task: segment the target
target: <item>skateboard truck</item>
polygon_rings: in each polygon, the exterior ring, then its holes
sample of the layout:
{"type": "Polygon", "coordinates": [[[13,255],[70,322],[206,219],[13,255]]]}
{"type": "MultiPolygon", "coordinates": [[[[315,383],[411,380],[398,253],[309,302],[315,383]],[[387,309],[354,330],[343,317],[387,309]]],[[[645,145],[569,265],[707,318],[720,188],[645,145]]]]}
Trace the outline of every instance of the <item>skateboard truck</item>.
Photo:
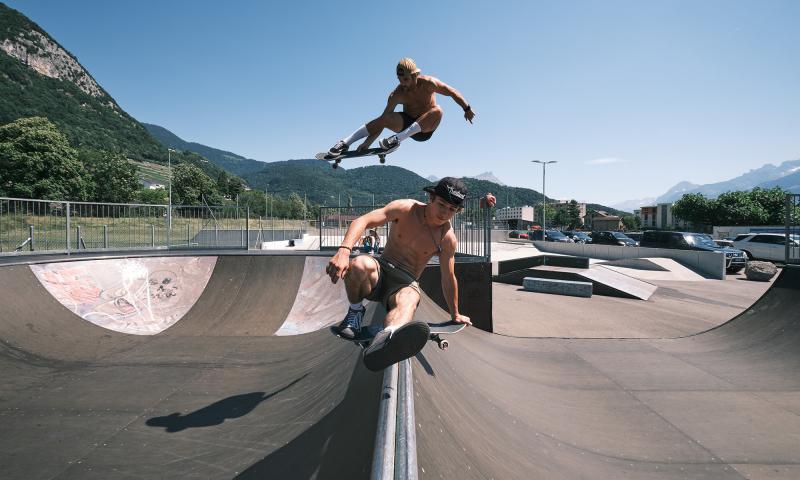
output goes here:
{"type": "Polygon", "coordinates": [[[449,342],[445,339],[441,338],[439,334],[431,334],[429,339],[435,342],[436,342],[438,347],[442,350],[446,350],[449,346],[449,342]]]}

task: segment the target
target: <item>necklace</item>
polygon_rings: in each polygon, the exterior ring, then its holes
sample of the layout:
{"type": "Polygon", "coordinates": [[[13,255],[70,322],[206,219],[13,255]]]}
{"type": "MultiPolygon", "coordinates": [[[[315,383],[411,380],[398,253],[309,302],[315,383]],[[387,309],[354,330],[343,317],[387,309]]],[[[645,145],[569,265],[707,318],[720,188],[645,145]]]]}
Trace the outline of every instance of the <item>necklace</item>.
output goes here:
{"type": "Polygon", "coordinates": [[[441,254],[442,252],[442,248],[440,244],[436,240],[430,227],[427,223],[427,218],[425,210],[425,207],[423,207],[423,223],[426,227],[434,244],[435,245],[437,254],[441,254]]]}

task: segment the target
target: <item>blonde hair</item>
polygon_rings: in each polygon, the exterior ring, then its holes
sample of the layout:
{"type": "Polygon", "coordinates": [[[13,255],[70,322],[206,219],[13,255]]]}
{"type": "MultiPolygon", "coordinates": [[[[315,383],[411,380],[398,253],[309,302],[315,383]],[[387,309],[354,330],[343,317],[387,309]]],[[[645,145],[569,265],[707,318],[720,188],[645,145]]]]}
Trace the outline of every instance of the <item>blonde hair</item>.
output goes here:
{"type": "Polygon", "coordinates": [[[411,75],[420,73],[420,70],[415,63],[413,59],[407,57],[402,59],[398,62],[397,67],[398,74],[402,72],[405,74],[411,75]]]}

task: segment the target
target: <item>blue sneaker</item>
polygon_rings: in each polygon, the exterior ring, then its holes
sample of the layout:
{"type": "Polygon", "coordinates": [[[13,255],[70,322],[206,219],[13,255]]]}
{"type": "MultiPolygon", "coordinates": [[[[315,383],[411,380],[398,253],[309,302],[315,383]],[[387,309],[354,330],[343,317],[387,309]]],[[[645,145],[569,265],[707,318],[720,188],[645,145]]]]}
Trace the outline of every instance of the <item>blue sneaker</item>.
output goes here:
{"type": "Polygon", "coordinates": [[[339,325],[330,327],[332,332],[336,335],[347,340],[354,340],[361,333],[361,323],[366,309],[363,305],[360,309],[349,308],[347,314],[344,319],[339,325]]]}

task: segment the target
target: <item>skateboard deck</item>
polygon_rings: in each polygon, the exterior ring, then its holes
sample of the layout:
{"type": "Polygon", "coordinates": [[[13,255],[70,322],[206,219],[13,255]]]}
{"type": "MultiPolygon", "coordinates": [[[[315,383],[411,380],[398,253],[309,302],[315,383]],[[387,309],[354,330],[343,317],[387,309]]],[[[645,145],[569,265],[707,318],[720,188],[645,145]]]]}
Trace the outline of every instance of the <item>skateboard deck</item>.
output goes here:
{"type": "MultiPolygon", "coordinates": [[[[456,334],[465,328],[466,324],[449,321],[441,323],[427,323],[430,331],[428,340],[435,342],[440,349],[444,350],[449,347],[449,342],[441,337],[445,335],[456,334]]],[[[375,335],[384,328],[380,325],[370,325],[362,328],[360,335],[352,340],[341,337],[344,340],[351,341],[358,344],[363,348],[367,348],[375,335]]]]}
{"type": "Polygon", "coordinates": [[[381,164],[385,163],[387,155],[393,152],[399,148],[399,145],[387,150],[380,148],[371,148],[367,149],[362,152],[358,152],[357,150],[350,150],[338,156],[332,155],[327,152],[316,153],[315,158],[319,160],[323,160],[333,162],[332,166],[335,170],[343,159],[363,157],[377,155],[379,158],[381,164]]]}

